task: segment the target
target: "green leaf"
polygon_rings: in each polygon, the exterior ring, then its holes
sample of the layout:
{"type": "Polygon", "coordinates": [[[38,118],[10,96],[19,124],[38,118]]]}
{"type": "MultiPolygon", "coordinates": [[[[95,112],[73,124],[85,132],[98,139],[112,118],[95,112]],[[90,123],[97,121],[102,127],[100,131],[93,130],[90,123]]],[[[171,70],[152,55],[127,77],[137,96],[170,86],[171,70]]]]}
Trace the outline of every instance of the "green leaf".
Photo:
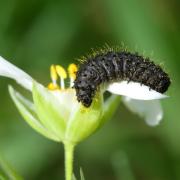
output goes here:
{"type": "Polygon", "coordinates": [[[41,122],[49,131],[54,133],[59,139],[60,140],[64,139],[64,135],[66,127],[66,123],[67,119],[62,115],[66,114],[66,110],[53,94],[47,89],[45,88],[41,85],[35,82],[34,81],[33,88],[33,98],[37,114],[41,122]]]}
{"type": "Polygon", "coordinates": [[[22,180],[23,178],[15,172],[15,170],[6,162],[8,161],[3,160],[5,159],[0,156],[0,180],[4,180],[8,179],[13,180],[22,180]]]}
{"type": "Polygon", "coordinates": [[[80,168],[80,176],[81,180],[85,180],[85,179],[82,168],[80,168]]]}
{"type": "MultiPolygon", "coordinates": [[[[85,180],[85,179],[82,168],[80,168],[80,180],[85,180]]],[[[72,180],[77,180],[77,179],[73,173],[73,175],[72,180]]]]}
{"type": "Polygon", "coordinates": [[[76,143],[81,141],[86,138],[90,135],[98,128],[101,123],[101,118],[103,107],[103,98],[102,93],[97,93],[97,94],[93,101],[91,106],[89,108],[85,108],[82,104],[79,103],[79,105],[76,110],[68,121],[68,122],[65,139],[66,141],[70,141],[76,144],[76,143]]]}
{"type": "Polygon", "coordinates": [[[77,179],[73,173],[72,180],[77,180],[77,179]]]}
{"type": "Polygon", "coordinates": [[[11,96],[11,97],[14,102],[20,113],[23,117],[26,122],[35,130],[39,133],[48,138],[53,140],[58,141],[58,139],[54,134],[50,132],[44,127],[43,126],[39,121],[36,115],[35,108],[33,104],[16,91],[14,90],[12,86],[9,86],[9,92],[11,96]]]}

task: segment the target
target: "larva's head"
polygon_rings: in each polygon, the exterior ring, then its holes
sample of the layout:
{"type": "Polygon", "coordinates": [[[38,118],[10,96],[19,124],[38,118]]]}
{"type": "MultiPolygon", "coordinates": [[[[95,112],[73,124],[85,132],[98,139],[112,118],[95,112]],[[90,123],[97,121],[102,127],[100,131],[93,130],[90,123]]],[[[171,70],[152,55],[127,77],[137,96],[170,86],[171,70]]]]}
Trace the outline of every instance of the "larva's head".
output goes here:
{"type": "MultiPolygon", "coordinates": [[[[89,107],[91,105],[92,101],[92,91],[90,86],[89,85],[87,77],[85,79],[84,75],[82,78],[77,78],[76,79],[74,82],[74,87],[76,91],[77,100],[82,103],[85,107],[89,107]]],[[[79,71],[77,74],[78,77],[79,77],[78,74],[79,76],[79,71]]]]}
{"type": "Polygon", "coordinates": [[[92,97],[90,96],[89,95],[87,92],[88,91],[80,90],[77,92],[77,100],[82,103],[85,107],[89,107],[91,105],[92,101],[92,97]]]}

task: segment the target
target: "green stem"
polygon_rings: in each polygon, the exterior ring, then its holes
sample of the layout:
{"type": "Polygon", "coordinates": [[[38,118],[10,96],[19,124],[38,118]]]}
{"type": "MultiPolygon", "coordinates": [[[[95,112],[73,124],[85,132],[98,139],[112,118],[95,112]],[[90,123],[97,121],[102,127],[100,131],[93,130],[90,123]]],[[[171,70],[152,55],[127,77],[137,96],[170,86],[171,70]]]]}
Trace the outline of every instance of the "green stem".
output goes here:
{"type": "Polygon", "coordinates": [[[73,158],[74,148],[74,144],[73,144],[70,142],[66,142],[64,143],[65,153],[65,179],[68,180],[72,180],[73,168],[73,158]]]}

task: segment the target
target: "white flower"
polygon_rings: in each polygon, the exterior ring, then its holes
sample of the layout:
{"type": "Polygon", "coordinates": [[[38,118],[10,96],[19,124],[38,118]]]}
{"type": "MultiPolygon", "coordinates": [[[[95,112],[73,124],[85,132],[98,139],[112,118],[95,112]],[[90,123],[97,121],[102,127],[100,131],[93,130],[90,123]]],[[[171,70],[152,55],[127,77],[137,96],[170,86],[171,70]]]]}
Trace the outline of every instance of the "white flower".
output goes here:
{"type": "MultiPolygon", "coordinates": [[[[17,92],[9,85],[9,89],[11,96],[23,117],[36,131],[49,138],[58,141],[65,141],[70,140],[76,143],[88,136],[104,123],[105,121],[116,108],[119,102],[119,97],[113,96],[103,104],[102,92],[98,92],[90,108],[84,108],[76,99],[75,91],[72,87],[76,74],[77,68],[75,64],[71,64],[68,69],[70,81],[70,87],[66,88],[63,80],[67,78],[67,72],[59,65],[56,66],[52,65],[50,70],[51,74],[52,83],[49,84],[47,88],[37,82],[26,73],[17,67],[0,57],[0,75],[13,79],[22,86],[32,92],[33,98],[33,102],[29,101],[17,92]],[[77,128],[79,123],[82,128],[77,128]],[[60,83],[56,83],[58,79],[60,79],[60,83]]],[[[149,90],[149,87],[136,83],[123,81],[110,84],[107,89],[110,92],[114,94],[123,95],[122,99],[124,103],[131,111],[136,113],[145,119],[146,122],[150,125],[158,125],[163,116],[163,112],[160,104],[157,99],[168,97],[153,90],[149,90]]]]}

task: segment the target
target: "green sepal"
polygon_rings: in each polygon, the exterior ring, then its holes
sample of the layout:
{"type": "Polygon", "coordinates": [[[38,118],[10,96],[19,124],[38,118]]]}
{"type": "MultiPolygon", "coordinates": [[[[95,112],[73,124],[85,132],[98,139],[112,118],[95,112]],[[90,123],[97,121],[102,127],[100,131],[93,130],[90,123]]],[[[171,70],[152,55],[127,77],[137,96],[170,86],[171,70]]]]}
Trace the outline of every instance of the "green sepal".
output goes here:
{"type": "Polygon", "coordinates": [[[105,102],[103,108],[103,113],[101,121],[101,127],[106,121],[110,120],[118,107],[121,100],[121,96],[115,95],[111,95],[105,102]]]}
{"type": "Polygon", "coordinates": [[[86,138],[90,135],[98,128],[101,123],[101,117],[103,109],[103,97],[102,93],[97,93],[97,94],[89,108],[84,107],[80,102],[79,105],[76,109],[76,110],[73,114],[68,121],[66,133],[65,138],[66,141],[69,141],[75,144],[81,141],[86,138]]]}
{"type": "Polygon", "coordinates": [[[35,104],[36,112],[41,122],[45,127],[56,135],[61,142],[64,138],[64,136],[66,128],[66,123],[67,119],[64,119],[66,118],[62,116],[63,114],[63,106],[59,103],[57,99],[49,90],[45,88],[41,85],[35,82],[34,81],[32,91],[34,103],[35,104]]]}
{"type": "Polygon", "coordinates": [[[24,97],[21,94],[14,90],[12,86],[8,86],[9,92],[12,99],[20,113],[26,122],[35,130],[39,133],[46,137],[55,141],[59,141],[58,137],[54,136],[56,135],[52,133],[47,130],[41,123],[38,119],[37,115],[36,114],[34,104],[24,97]]]}

